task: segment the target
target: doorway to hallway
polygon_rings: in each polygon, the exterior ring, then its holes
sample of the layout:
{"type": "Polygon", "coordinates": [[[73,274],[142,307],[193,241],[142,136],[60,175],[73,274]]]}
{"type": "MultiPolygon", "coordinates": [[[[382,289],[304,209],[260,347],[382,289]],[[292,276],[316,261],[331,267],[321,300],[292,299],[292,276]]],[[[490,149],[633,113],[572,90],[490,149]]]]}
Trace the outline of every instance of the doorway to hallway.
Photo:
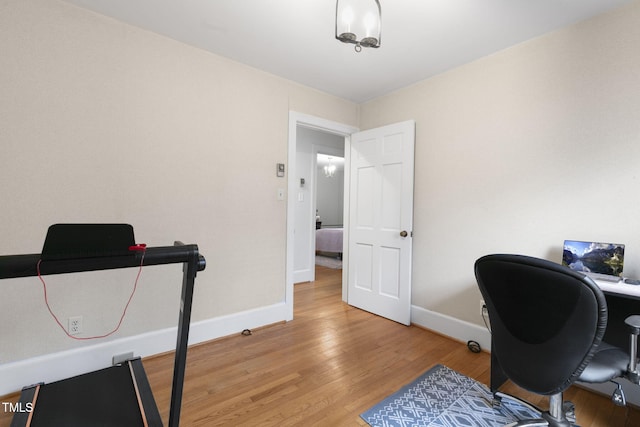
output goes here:
{"type": "MultiPolygon", "coordinates": [[[[350,135],[358,130],[358,128],[316,117],[290,111],[289,128],[288,178],[287,227],[286,282],[285,299],[287,314],[286,320],[293,320],[294,283],[311,280],[315,275],[315,208],[311,203],[309,190],[315,184],[308,179],[314,179],[317,160],[318,146],[324,146],[328,144],[317,144],[314,152],[312,143],[304,150],[298,150],[298,134],[300,130],[312,130],[319,134],[329,135],[339,140],[341,149],[345,154],[345,164],[348,172],[348,156],[350,135]],[[305,277],[295,272],[305,272],[309,275],[305,277]],[[296,254],[301,254],[302,258],[296,258],[296,254]]],[[[346,280],[343,279],[347,269],[343,269],[342,292],[342,300],[347,301],[346,280]]],[[[348,263],[348,253],[346,247],[343,251],[343,267],[348,263]]],[[[348,200],[348,189],[345,185],[343,197],[348,200]]],[[[344,223],[344,229],[348,230],[348,224],[344,223]]],[[[345,243],[348,236],[344,235],[345,243]]]]}

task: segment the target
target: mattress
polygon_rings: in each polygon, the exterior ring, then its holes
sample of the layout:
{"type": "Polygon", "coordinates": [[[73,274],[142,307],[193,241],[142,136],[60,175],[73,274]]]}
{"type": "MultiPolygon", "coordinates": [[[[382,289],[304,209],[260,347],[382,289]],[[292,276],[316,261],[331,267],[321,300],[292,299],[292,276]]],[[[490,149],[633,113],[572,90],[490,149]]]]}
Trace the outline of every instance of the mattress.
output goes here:
{"type": "Polygon", "coordinates": [[[342,253],[343,251],[343,228],[323,228],[316,230],[316,251],[342,253]]]}

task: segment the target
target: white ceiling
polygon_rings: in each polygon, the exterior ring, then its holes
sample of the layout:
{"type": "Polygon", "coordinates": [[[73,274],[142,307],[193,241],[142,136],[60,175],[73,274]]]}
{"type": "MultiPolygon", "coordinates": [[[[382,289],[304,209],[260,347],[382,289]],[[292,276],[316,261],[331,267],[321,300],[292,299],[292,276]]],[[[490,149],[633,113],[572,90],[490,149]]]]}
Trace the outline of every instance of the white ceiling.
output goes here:
{"type": "Polygon", "coordinates": [[[381,47],[356,53],[353,46],[335,40],[335,0],[64,0],[69,2],[268,72],[358,103],[372,99],[513,45],[615,8],[632,0],[380,0],[382,12],[381,47]]]}

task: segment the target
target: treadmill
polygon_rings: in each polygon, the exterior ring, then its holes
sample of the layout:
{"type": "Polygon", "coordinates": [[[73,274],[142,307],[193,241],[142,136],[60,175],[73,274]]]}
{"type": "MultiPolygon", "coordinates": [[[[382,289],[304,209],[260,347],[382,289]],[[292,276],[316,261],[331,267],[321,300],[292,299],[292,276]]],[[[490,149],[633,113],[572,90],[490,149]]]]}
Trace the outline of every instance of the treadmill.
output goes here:
{"type": "MultiPolygon", "coordinates": [[[[183,277],[169,416],[169,427],[179,426],[193,293],[196,273],[205,269],[206,262],[203,256],[199,254],[197,245],[175,242],[174,246],[150,247],[135,244],[132,227],[127,224],[55,224],[49,227],[42,254],[35,254],[0,256],[0,279],[38,276],[38,266],[40,262],[40,275],[70,273],[178,263],[183,263],[183,277]]],[[[111,427],[163,426],[141,359],[135,358],[106,368],[47,384],[41,383],[23,388],[19,402],[21,408],[28,408],[23,412],[15,412],[10,427],[88,427],[92,426],[111,427]]]]}

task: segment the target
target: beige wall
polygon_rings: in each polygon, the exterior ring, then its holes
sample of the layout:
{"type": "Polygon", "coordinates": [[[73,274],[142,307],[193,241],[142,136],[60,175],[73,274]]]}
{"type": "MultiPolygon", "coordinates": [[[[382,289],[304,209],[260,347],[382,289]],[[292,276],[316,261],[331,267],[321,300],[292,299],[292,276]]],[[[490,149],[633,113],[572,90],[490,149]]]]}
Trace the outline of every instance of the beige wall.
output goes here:
{"type": "MultiPolygon", "coordinates": [[[[153,246],[172,245],[174,240],[198,244],[208,263],[207,269],[198,275],[193,320],[206,319],[278,303],[285,299],[286,202],[276,200],[277,188],[287,188],[286,178],[276,178],[276,163],[287,161],[288,113],[293,110],[356,126],[357,105],[58,1],[42,0],[5,0],[0,3],[0,181],[0,236],[0,254],[40,253],[48,225],[60,222],[125,222],[133,224],[137,240],[153,246]]],[[[83,345],[64,338],[45,309],[40,281],[33,279],[3,281],[0,300],[0,363],[83,345]]],[[[68,316],[83,315],[87,334],[100,334],[115,324],[130,292],[135,271],[47,278],[52,306],[65,325],[68,316]]],[[[181,272],[178,266],[144,270],[139,288],[118,338],[170,326],[176,323],[181,272]]]]}
{"type": "Polygon", "coordinates": [[[409,119],[416,119],[416,162],[413,291],[412,303],[416,306],[480,324],[479,298],[473,274],[473,263],[479,256],[494,252],[522,253],[559,261],[564,238],[627,243],[626,275],[640,278],[640,50],[640,2],[636,1],[622,9],[524,43],[362,105],[360,128],[365,129],[409,119]]]}
{"type": "MultiPolygon", "coordinates": [[[[563,238],[626,242],[628,275],[640,277],[640,209],[638,183],[640,156],[640,56],[636,51],[640,36],[640,3],[520,45],[359,106],[55,0],[5,0],[0,3],[0,175],[0,254],[39,253],[48,225],[58,222],[128,222],[135,226],[137,240],[154,246],[171,244],[175,239],[198,244],[208,261],[208,269],[198,275],[193,319],[206,319],[281,302],[285,292],[286,202],[276,200],[277,188],[287,188],[286,179],[275,178],[275,163],[287,161],[288,111],[293,110],[366,129],[413,118],[417,125],[413,305],[480,324],[472,262],[488,252],[516,252],[559,260],[563,238]]],[[[35,279],[3,281],[0,299],[0,363],[84,345],[64,339],[44,308],[41,284],[35,279]]],[[[114,324],[131,289],[134,273],[127,271],[47,278],[52,306],[61,318],[83,314],[87,333],[100,333],[114,324]]],[[[175,325],[180,268],[172,266],[146,270],[119,338],[175,325]]]]}

